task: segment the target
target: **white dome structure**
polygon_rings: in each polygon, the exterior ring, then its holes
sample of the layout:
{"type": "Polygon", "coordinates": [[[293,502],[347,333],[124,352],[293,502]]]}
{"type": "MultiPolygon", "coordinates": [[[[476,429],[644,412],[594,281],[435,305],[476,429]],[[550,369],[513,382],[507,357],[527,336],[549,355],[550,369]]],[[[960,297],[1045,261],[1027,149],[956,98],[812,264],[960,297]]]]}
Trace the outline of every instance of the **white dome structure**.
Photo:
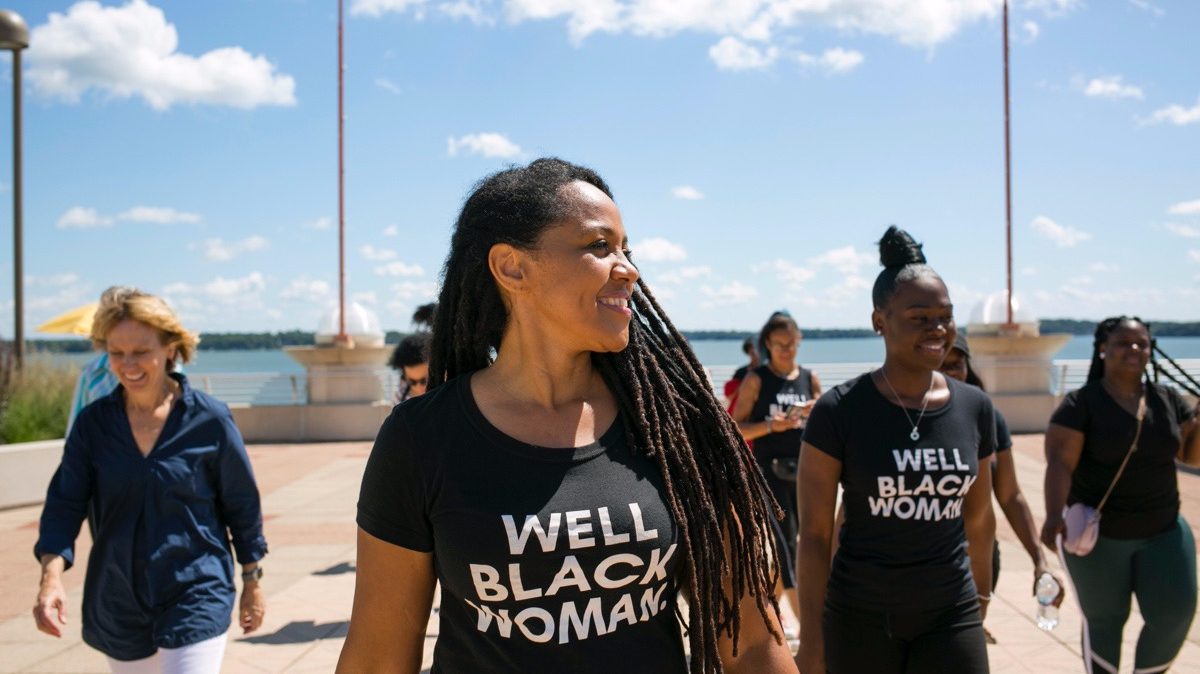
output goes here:
{"type": "MultiPolygon", "coordinates": [[[[970,313],[967,329],[970,335],[995,334],[1008,322],[1007,291],[1001,290],[988,296],[974,306],[970,313]]],[[[1038,335],[1038,319],[1022,301],[1020,297],[1014,294],[1013,299],[1013,323],[1018,325],[1018,333],[1038,335]]]]}
{"type": "MultiPolygon", "coordinates": [[[[383,346],[385,336],[378,317],[373,311],[357,302],[352,302],[347,307],[345,325],[345,331],[352,339],[355,346],[370,347],[383,346]]],[[[321,318],[315,338],[316,345],[331,345],[338,333],[339,313],[338,307],[334,306],[321,318]]]]}

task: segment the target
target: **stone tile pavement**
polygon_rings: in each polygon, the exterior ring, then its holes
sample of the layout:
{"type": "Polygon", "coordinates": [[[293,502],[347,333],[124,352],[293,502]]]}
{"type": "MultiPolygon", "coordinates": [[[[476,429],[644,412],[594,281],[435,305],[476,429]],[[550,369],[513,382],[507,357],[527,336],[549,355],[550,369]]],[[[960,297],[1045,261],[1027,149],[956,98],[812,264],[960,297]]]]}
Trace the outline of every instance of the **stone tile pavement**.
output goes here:
{"type": "MultiPolygon", "coordinates": [[[[272,552],[264,562],[268,614],[260,632],[246,637],[232,629],[223,671],[232,673],[289,672],[330,672],[334,668],[347,628],[354,587],[355,531],[354,518],[358,484],[369,448],[369,442],[286,445],[256,445],[249,448],[263,494],[266,532],[272,552]]],[[[31,553],[40,507],[24,507],[0,512],[0,672],[107,673],[105,658],[82,643],[79,634],[82,565],[66,575],[70,602],[66,635],[59,641],[36,632],[30,613],[39,574],[31,553]]],[[[988,648],[993,672],[1080,672],[1078,612],[1069,597],[1062,610],[1060,628],[1047,634],[1033,626],[1034,600],[1029,596],[1032,565],[997,508],[998,532],[1003,560],[1000,582],[987,625],[999,641],[988,648]]],[[[1040,522],[1042,507],[1041,435],[1017,436],[1015,456],[1021,486],[1040,522]]],[[[1200,475],[1180,474],[1185,513],[1195,529],[1200,523],[1200,475]]],[[[1172,671],[1200,673],[1200,625],[1194,623],[1187,643],[1172,671]]],[[[1142,620],[1136,614],[1127,626],[1122,671],[1131,671],[1133,646],[1142,620]]],[[[428,668],[437,631],[436,607],[427,634],[424,666],[428,668]]],[[[90,544],[85,530],[78,544],[78,556],[85,560],[90,544]]]]}

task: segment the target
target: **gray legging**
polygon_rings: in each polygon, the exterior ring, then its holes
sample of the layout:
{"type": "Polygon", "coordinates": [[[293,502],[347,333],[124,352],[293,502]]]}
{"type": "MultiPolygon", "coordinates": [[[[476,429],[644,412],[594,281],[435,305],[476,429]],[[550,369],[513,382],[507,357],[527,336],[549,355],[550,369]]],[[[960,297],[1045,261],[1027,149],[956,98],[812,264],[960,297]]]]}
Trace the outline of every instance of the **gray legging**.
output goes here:
{"type": "Polygon", "coordinates": [[[1084,617],[1083,651],[1088,674],[1116,673],[1120,658],[1122,632],[1129,615],[1132,595],[1136,594],[1145,624],[1138,638],[1135,659],[1135,674],[1148,674],[1166,671],[1184,643],[1197,606],[1197,566],[1195,545],[1191,530],[1181,515],[1176,525],[1166,532],[1150,538],[1126,540],[1101,537],[1089,555],[1081,557],[1067,553],[1064,560],[1084,617]]]}

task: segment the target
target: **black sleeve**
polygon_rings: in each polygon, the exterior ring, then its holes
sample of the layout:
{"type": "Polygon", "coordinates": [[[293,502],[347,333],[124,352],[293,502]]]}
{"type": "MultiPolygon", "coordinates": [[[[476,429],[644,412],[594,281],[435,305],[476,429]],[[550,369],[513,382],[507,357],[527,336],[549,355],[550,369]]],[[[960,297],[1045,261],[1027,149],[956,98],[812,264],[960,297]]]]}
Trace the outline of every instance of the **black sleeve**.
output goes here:
{"type": "Polygon", "coordinates": [[[981,461],[991,456],[997,451],[998,443],[997,437],[998,433],[997,420],[997,414],[993,405],[987,395],[980,392],[981,402],[979,416],[979,425],[980,444],[978,451],[978,459],[981,461]]]}
{"type": "Polygon", "coordinates": [[[1182,425],[1191,419],[1195,413],[1195,409],[1187,403],[1187,402],[1177,390],[1169,387],[1159,387],[1165,394],[1168,405],[1174,412],[1177,424],[1182,425]]]}
{"type": "Polygon", "coordinates": [[[999,410],[995,410],[996,442],[996,451],[999,452],[1007,451],[1012,449],[1013,443],[1009,428],[1006,420],[999,410]]]}
{"type": "Polygon", "coordinates": [[[1067,394],[1059,406],[1051,416],[1050,423],[1055,424],[1081,432],[1086,432],[1089,418],[1089,414],[1083,393],[1083,389],[1078,389],[1067,394]]]}
{"type": "Polygon", "coordinates": [[[358,504],[357,524],[369,534],[394,545],[421,552],[433,552],[433,538],[428,516],[427,487],[410,428],[397,407],[382,425],[367,463],[362,482],[358,504]]]}
{"type": "Polygon", "coordinates": [[[803,441],[824,453],[840,461],[844,459],[845,439],[838,423],[838,401],[834,391],[830,390],[820,397],[815,404],[804,429],[803,441]]]}

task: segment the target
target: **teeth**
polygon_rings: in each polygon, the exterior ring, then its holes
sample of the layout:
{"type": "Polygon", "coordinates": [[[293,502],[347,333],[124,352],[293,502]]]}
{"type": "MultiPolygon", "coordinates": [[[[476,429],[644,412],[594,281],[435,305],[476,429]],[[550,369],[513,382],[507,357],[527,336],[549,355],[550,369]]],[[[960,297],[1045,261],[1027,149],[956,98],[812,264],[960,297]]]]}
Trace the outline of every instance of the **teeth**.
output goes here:
{"type": "Polygon", "coordinates": [[[625,308],[628,308],[628,299],[624,298],[607,297],[599,298],[599,302],[606,305],[625,308]]]}

